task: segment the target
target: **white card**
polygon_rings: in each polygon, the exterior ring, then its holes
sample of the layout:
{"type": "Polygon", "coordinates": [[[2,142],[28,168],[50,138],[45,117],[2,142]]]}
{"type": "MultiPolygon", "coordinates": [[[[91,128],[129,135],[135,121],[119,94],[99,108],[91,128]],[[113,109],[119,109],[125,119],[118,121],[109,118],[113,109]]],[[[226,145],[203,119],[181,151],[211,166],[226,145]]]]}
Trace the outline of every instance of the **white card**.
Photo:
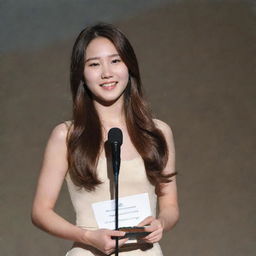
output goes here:
{"type": "MultiPolygon", "coordinates": [[[[149,200],[148,193],[144,193],[142,194],[138,194],[130,196],[124,197],[119,198],[119,227],[126,227],[135,226],[147,217],[152,215],[149,200]]],[[[106,200],[108,201],[103,201],[92,204],[93,212],[99,228],[115,229],[115,200],[106,200]]]]}

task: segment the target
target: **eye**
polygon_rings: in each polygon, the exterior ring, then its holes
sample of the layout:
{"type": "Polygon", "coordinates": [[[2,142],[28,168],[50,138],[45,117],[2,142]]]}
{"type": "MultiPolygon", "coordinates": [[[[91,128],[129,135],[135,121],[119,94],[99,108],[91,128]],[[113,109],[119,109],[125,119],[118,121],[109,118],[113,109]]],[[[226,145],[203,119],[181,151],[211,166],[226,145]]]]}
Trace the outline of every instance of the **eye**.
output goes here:
{"type": "Polygon", "coordinates": [[[87,66],[91,67],[94,67],[99,65],[99,63],[95,62],[91,63],[87,66]]]}
{"type": "Polygon", "coordinates": [[[114,59],[110,62],[114,63],[118,63],[121,62],[121,59],[119,58],[115,58],[117,59],[114,59]]]}

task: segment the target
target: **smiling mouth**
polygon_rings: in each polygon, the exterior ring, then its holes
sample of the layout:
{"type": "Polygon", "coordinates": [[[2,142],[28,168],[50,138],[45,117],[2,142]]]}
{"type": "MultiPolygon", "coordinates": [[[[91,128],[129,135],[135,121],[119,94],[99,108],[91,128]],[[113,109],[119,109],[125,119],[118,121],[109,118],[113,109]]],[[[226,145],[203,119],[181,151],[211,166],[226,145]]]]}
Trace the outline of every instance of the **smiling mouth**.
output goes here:
{"type": "Polygon", "coordinates": [[[114,87],[115,87],[118,82],[111,82],[107,83],[103,83],[99,85],[104,88],[109,88],[110,89],[114,87]]]}

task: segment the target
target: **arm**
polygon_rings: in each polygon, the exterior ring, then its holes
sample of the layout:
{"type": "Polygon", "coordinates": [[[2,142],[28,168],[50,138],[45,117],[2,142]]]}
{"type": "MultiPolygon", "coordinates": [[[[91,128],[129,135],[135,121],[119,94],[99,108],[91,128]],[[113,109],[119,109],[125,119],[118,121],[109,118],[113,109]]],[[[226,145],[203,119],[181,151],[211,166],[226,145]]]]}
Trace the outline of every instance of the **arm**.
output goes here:
{"type": "Polygon", "coordinates": [[[115,241],[111,239],[111,236],[122,236],[126,233],[117,231],[105,230],[101,230],[91,231],[80,228],[72,224],[54,212],[54,207],[64,180],[68,168],[67,157],[67,148],[66,144],[67,128],[65,124],[58,125],[52,132],[46,147],[42,166],[34,199],[31,217],[33,224],[51,234],[62,238],[87,244],[95,247],[104,252],[110,252],[115,246],[115,241]]]}
{"type": "Polygon", "coordinates": [[[84,234],[82,230],[65,220],[54,212],[54,207],[57,199],[66,174],[68,166],[66,158],[67,151],[66,144],[67,129],[65,124],[59,124],[52,132],[48,141],[45,152],[41,170],[38,181],[38,183],[34,199],[31,216],[33,224],[49,233],[65,239],[82,242],[84,234]]]}
{"type": "MultiPolygon", "coordinates": [[[[157,219],[151,216],[145,219],[140,225],[151,225],[145,229],[152,233],[144,238],[145,241],[151,243],[158,242],[162,238],[162,234],[164,230],[170,230],[174,227],[178,220],[179,216],[179,210],[178,206],[177,193],[176,178],[175,176],[171,178],[173,182],[163,184],[159,184],[159,191],[158,195],[159,207],[159,214],[157,219]]],[[[163,122],[159,120],[155,120],[156,125],[163,133],[165,137],[167,143],[169,154],[168,161],[166,166],[164,170],[163,169],[164,174],[170,174],[175,172],[175,151],[172,132],[169,126],[163,122]]]]}
{"type": "MultiPolygon", "coordinates": [[[[159,213],[158,218],[161,222],[164,230],[168,230],[172,229],[178,220],[179,216],[179,211],[178,204],[177,195],[176,176],[171,178],[172,182],[159,185],[160,193],[158,197],[159,203],[159,213]]],[[[159,127],[162,131],[166,139],[169,153],[168,161],[166,166],[164,170],[164,174],[170,174],[175,172],[175,152],[173,136],[171,129],[168,125],[158,120],[159,127]]]]}

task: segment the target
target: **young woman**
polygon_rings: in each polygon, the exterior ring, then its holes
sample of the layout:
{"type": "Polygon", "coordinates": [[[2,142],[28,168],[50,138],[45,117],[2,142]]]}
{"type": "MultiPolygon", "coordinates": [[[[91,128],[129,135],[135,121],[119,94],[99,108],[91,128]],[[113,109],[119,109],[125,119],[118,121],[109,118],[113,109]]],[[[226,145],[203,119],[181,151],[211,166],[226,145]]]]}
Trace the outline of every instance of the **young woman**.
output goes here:
{"type": "Polygon", "coordinates": [[[148,193],[152,214],[137,225],[143,226],[147,225],[146,231],[151,232],[138,243],[128,246],[127,239],[120,239],[120,255],[162,255],[161,249],[158,243],[162,237],[164,230],[171,230],[177,221],[179,213],[178,208],[175,176],[175,154],[172,133],[168,125],[161,121],[153,119],[142,94],[141,82],[137,60],[132,47],[127,39],[120,30],[111,25],[105,24],[98,24],[83,30],[79,35],[74,45],[72,55],[70,80],[73,99],[73,120],[56,126],[53,130],[47,145],[33,205],[32,214],[32,220],[35,225],[55,236],[74,241],[74,245],[67,255],[72,256],[105,255],[113,253],[115,248],[115,240],[111,239],[112,236],[124,236],[125,232],[98,228],[92,208],[92,203],[113,199],[111,192],[112,179],[108,172],[108,159],[106,143],[108,131],[113,127],[121,128],[123,135],[123,144],[121,150],[121,165],[119,179],[120,197],[144,193],[148,193]],[[65,178],[76,214],[76,226],[70,223],[54,212],[54,207],[65,178]],[[158,214],[156,217],[156,205],[158,199],[158,214]]]}

